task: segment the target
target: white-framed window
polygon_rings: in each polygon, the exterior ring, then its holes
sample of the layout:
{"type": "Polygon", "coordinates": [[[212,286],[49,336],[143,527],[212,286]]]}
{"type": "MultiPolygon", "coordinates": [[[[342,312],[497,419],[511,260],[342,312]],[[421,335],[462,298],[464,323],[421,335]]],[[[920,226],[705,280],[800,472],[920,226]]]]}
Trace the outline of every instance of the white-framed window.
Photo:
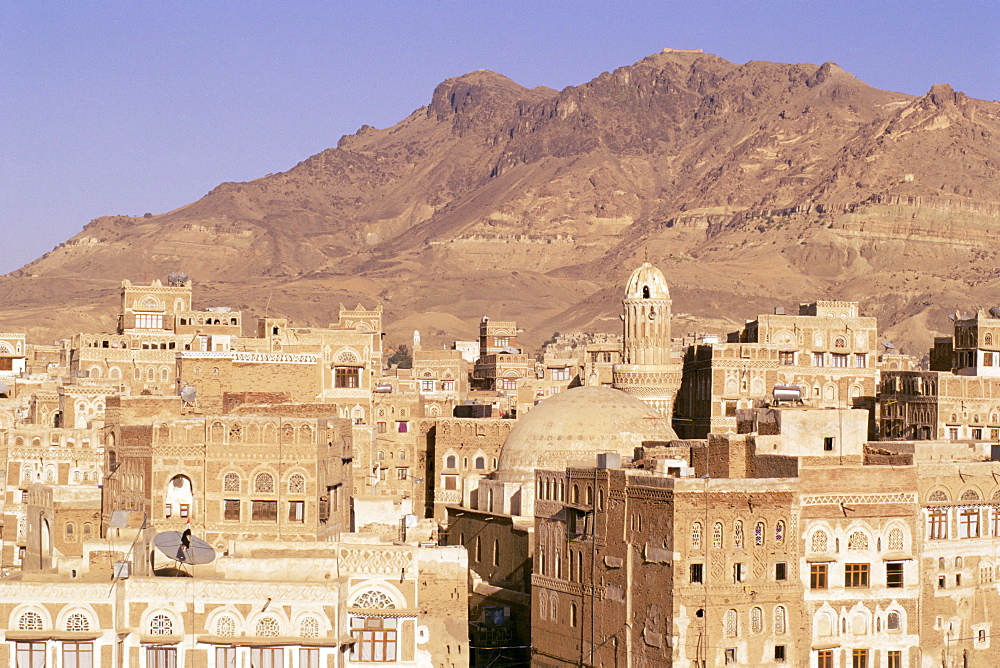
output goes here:
{"type": "Polygon", "coordinates": [[[455,381],[451,380],[443,380],[441,386],[442,384],[441,390],[447,392],[455,390],[455,381]]]}
{"type": "Polygon", "coordinates": [[[421,392],[433,392],[435,389],[435,380],[431,379],[421,380],[421,392]]]}
{"type": "Polygon", "coordinates": [[[867,358],[867,354],[863,353],[857,353],[854,355],[855,367],[858,368],[866,368],[868,365],[867,358]]]}
{"type": "Polygon", "coordinates": [[[143,329],[163,329],[163,314],[149,313],[135,313],[135,327],[143,329]]]}
{"type": "Polygon", "coordinates": [[[831,355],[831,363],[833,367],[840,368],[844,368],[848,367],[848,354],[843,354],[835,353],[831,355]]]}
{"type": "Polygon", "coordinates": [[[813,366],[818,367],[824,367],[824,353],[819,352],[817,353],[813,353],[813,366]]]}
{"type": "Polygon", "coordinates": [[[561,368],[553,368],[551,371],[551,376],[553,381],[566,381],[570,380],[570,369],[567,367],[563,367],[561,368]]]}

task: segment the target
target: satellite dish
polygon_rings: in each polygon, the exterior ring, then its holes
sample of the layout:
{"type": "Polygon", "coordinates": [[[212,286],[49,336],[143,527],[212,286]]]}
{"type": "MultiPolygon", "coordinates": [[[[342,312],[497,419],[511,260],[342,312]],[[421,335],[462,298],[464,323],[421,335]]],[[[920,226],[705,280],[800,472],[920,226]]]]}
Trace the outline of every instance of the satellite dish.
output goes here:
{"type": "Polygon", "coordinates": [[[156,548],[170,559],[184,564],[199,565],[211,563],[215,558],[215,551],[207,542],[190,534],[190,529],[184,532],[168,531],[157,534],[153,541],[156,548]]]}
{"type": "Polygon", "coordinates": [[[0,394],[8,394],[10,391],[10,387],[5,382],[1,381],[0,382],[0,394]]]}
{"type": "Polygon", "coordinates": [[[883,340],[882,342],[881,340],[881,345],[887,350],[892,350],[897,349],[895,345],[889,341],[883,340]]]}
{"type": "Polygon", "coordinates": [[[948,318],[953,322],[955,322],[958,316],[958,314],[956,313],[954,314],[949,314],[948,318]]]}
{"type": "Polygon", "coordinates": [[[1000,318],[1000,306],[994,306],[989,309],[989,314],[995,318],[1000,318]]]}
{"type": "Polygon", "coordinates": [[[196,402],[197,391],[195,387],[188,385],[186,385],[180,389],[180,395],[182,399],[186,404],[192,405],[196,402]]]}

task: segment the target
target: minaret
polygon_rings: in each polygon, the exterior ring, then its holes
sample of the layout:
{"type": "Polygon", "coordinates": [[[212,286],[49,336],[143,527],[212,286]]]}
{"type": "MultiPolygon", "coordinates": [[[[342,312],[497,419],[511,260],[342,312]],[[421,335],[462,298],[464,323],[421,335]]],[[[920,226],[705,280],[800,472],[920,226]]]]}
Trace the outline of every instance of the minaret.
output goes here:
{"type": "Polygon", "coordinates": [[[666,417],[672,416],[674,398],[680,384],[680,367],[671,363],[671,301],[668,287],[662,272],[647,261],[630,275],[623,301],[623,361],[613,368],[613,383],[615,387],[648,403],[666,417]]]}

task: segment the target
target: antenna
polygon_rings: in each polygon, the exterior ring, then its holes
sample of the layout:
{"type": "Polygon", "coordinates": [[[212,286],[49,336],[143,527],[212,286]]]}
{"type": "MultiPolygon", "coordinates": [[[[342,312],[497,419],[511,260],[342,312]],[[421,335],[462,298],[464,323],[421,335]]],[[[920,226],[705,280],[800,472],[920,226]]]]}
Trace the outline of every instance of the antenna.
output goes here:
{"type": "Polygon", "coordinates": [[[886,351],[890,350],[894,350],[897,348],[894,344],[889,341],[885,340],[881,341],[882,342],[880,343],[884,347],[886,351]]]}
{"type": "Polygon", "coordinates": [[[1000,306],[994,306],[989,309],[989,312],[992,317],[996,318],[1000,318],[1000,306]]]}
{"type": "Polygon", "coordinates": [[[172,531],[167,531],[157,534],[153,541],[156,548],[170,559],[182,564],[195,565],[201,565],[211,563],[215,558],[215,551],[207,542],[192,535],[189,527],[184,532],[172,531]]]}
{"type": "Polygon", "coordinates": [[[197,393],[197,389],[190,385],[186,385],[180,389],[180,396],[186,405],[196,405],[197,393]]]}

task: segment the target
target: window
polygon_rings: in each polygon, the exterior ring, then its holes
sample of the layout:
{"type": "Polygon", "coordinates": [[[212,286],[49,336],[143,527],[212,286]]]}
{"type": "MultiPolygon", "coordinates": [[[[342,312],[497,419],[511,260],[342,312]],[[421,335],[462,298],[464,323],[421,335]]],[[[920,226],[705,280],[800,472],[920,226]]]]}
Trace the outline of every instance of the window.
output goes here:
{"type": "Polygon", "coordinates": [[[280,647],[251,647],[250,652],[250,663],[255,668],[284,668],[284,649],[280,647]]]}
{"type": "Polygon", "coordinates": [[[866,534],[861,531],[855,531],[850,534],[848,540],[848,550],[868,550],[868,539],[866,534]]]}
{"type": "Polygon", "coordinates": [[[145,329],[163,329],[163,314],[135,313],[135,327],[145,329]]]}
{"type": "Polygon", "coordinates": [[[484,470],[486,466],[485,465],[485,458],[481,456],[475,458],[475,468],[478,470],[484,470]]]}
{"type": "Polygon", "coordinates": [[[224,491],[229,492],[240,492],[240,477],[237,473],[231,472],[225,475],[224,480],[224,491]]]}
{"type": "Polygon", "coordinates": [[[831,355],[831,362],[833,367],[840,368],[844,368],[848,367],[848,354],[841,354],[835,353],[831,355]]]}
{"type": "Polygon", "coordinates": [[[428,380],[421,380],[421,392],[433,392],[435,389],[435,382],[432,378],[428,380]]]}
{"type": "Polygon", "coordinates": [[[377,429],[378,433],[386,433],[387,429],[387,423],[384,421],[379,421],[381,422],[377,422],[377,429]]]}
{"type": "Polygon", "coordinates": [[[795,365],[795,351],[783,351],[779,353],[779,364],[784,365],[795,365]]]}
{"type": "Polygon", "coordinates": [[[46,643],[43,641],[39,642],[16,642],[16,666],[19,668],[45,668],[46,650],[46,643]]]}
{"type": "Polygon", "coordinates": [[[869,587],[869,564],[865,563],[864,564],[856,563],[854,564],[845,564],[845,587],[854,588],[869,587]]]}
{"type": "Polygon", "coordinates": [[[360,387],[360,367],[342,367],[335,367],[334,376],[334,384],[335,388],[356,388],[360,387]]]}
{"type": "Polygon", "coordinates": [[[725,613],[724,622],[724,632],[726,637],[732,637],[734,638],[738,636],[738,612],[734,609],[730,609],[725,613]]]}
{"type": "Polygon", "coordinates": [[[833,650],[828,649],[824,650],[819,650],[817,653],[817,668],[834,668],[833,650]]]}
{"type": "Polygon", "coordinates": [[[274,493],[274,478],[268,473],[259,473],[254,480],[254,492],[261,493],[274,493]]]}
{"type": "Polygon", "coordinates": [[[493,547],[493,551],[492,562],[493,566],[500,566],[500,545],[498,540],[494,540],[493,547]]]}
{"type": "Polygon", "coordinates": [[[750,624],[752,633],[760,633],[763,629],[763,615],[761,607],[752,607],[750,613],[750,624]]]}
{"type": "Polygon", "coordinates": [[[737,409],[737,401],[725,401],[725,417],[735,417],[737,409]]]}
{"type": "Polygon", "coordinates": [[[441,384],[442,391],[450,392],[455,390],[455,381],[451,380],[444,380],[441,384]]]}
{"type": "Polygon", "coordinates": [[[149,625],[149,635],[156,636],[167,636],[172,635],[173,631],[172,622],[168,616],[163,614],[158,614],[151,618],[149,625]]]}
{"type": "Polygon", "coordinates": [[[293,522],[300,523],[304,522],[304,501],[290,501],[288,507],[289,511],[288,516],[288,521],[293,522]]]}
{"type": "Polygon", "coordinates": [[[408,471],[409,471],[408,467],[396,467],[396,480],[407,480],[409,476],[408,475],[408,471]]]}
{"type": "Polygon", "coordinates": [[[305,494],[305,477],[300,474],[294,474],[290,476],[288,483],[288,490],[290,494],[305,494]]]}
{"type": "Polygon", "coordinates": [[[692,524],[691,545],[692,549],[700,549],[701,545],[701,540],[702,526],[700,522],[696,522],[692,524]]]}
{"type": "Polygon", "coordinates": [[[889,588],[902,588],[904,585],[904,579],[903,562],[888,562],[886,565],[886,586],[889,588]]]}
{"type": "Polygon", "coordinates": [[[984,352],[983,361],[984,366],[993,366],[993,362],[994,354],[991,352],[984,352]]]}
{"type": "Polygon", "coordinates": [[[553,368],[551,374],[552,380],[557,381],[566,381],[570,380],[570,371],[568,367],[564,367],[562,368],[553,368]]]}
{"type": "Polygon", "coordinates": [[[889,650],[887,653],[887,668],[902,668],[902,650],[889,650]]]}
{"type": "Polygon", "coordinates": [[[703,583],[703,564],[699,563],[695,563],[690,565],[690,579],[689,577],[691,583],[703,583]]]}
{"type": "Polygon", "coordinates": [[[397,429],[398,433],[408,433],[408,421],[397,421],[397,429]]]}
{"type": "Polygon", "coordinates": [[[181,518],[188,518],[190,513],[190,504],[179,504],[179,513],[181,518]]]}
{"type": "Polygon", "coordinates": [[[299,668],[320,668],[320,659],[319,648],[299,648],[299,668]]]}
{"type": "Polygon", "coordinates": [[[255,500],[251,502],[252,508],[251,519],[254,521],[264,521],[277,522],[277,501],[255,500]]]}
{"type": "Polygon", "coordinates": [[[240,521],[240,500],[230,499],[226,499],[224,502],[224,521],[240,521]]]}
{"type": "Polygon", "coordinates": [[[852,668],[868,668],[868,649],[854,649],[852,652],[852,668]]]}
{"type": "Polygon", "coordinates": [[[446,458],[445,467],[451,469],[456,468],[457,462],[455,455],[451,455],[446,458]]]}
{"type": "Polygon", "coordinates": [[[764,535],[765,527],[763,522],[758,522],[755,524],[754,535],[754,544],[757,546],[762,546],[764,543],[764,535]]]}
{"type": "Polygon", "coordinates": [[[63,661],[62,666],[65,668],[93,668],[94,664],[93,642],[63,642],[63,661]]]}
{"type": "Polygon", "coordinates": [[[780,562],[775,564],[775,581],[782,581],[786,580],[786,575],[787,571],[786,567],[786,563],[780,562]]]}
{"type": "Polygon", "coordinates": [[[900,631],[900,616],[898,612],[892,610],[887,616],[887,630],[892,631],[900,631]]]}
{"type": "Polygon", "coordinates": [[[735,563],[733,573],[734,571],[734,582],[741,582],[745,579],[746,571],[745,564],[741,563],[735,563]]]}
{"type": "Polygon", "coordinates": [[[980,536],[980,514],[978,508],[963,508],[959,514],[959,538],[973,538],[980,536]]]}
{"type": "Polygon", "coordinates": [[[725,664],[737,664],[737,652],[736,648],[725,648],[725,664]]]}
{"type": "Polygon", "coordinates": [[[835,437],[824,437],[824,445],[823,447],[824,451],[834,451],[835,437]]]}
{"type": "Polygon", "coordinates": [[[824,353],[819,353],[813,353],[813,366],[818,367],[824,367],[824,353]]]}
{"type": "Polygon", "coordinates": [[[443,486],[445,490],[457,490],[457,484],[458,476],[454,475],[442,475],[443,481],[443,486]]]}
{"type": "Polygon", "coordinates": [[[578,609],[576,603],[572,603],[570,606],[570,627],[577,627],[578,623],[578,609]]]}
{"type": "Polygon", "coordinates": [[[826,552],[828,549],[828,535],[823,530],[818,530],[812,534],[811,541],[811,550],[814,552],[826,552]]]}
{"type": "Polygon", "coordinates": [[[948,535],[948,516],[947,509],[939,507],[930,509],[929,514],[929,539],[947,539],[948,535]]]}
{"type": "Polygon", "coordinates": [[[774,610],[774,634],[784,634],[786,630],[786,621],[787,617],[786,610],[783,606],[777,606],[774,610]]]}
{"type": "Polygon", "coordinates": [[[826,589],[828,585],[827,581],[828,571],[828,564],[824,563],[815,563],[810,565],[810,589],[826,589]]]}
{"type": "Polygon", "coordinates": [[[713,548],[717,549],[721,549],[723,546],[723,528],[722,523],[718,522],[713,525],[713,548]]]}
{"type": "Polygon", "coordinates": [[[217,646],[215,649],[215,665],[219,668],[236,668],[236,647],[226,646],[217,646]]]}
{"type": "Polygon", "coordinates": [[[502,390],[517,390],[517,378],[503,378],[502,381],[502,390]]]}
{"type": "Polygon", "coordinates": [[[167,503],[169,504],[165,504],[164,517],[169,519],[172,515],[172,504],[167,503]]]}
{"type": "Polygon", "coordinates": [[[959,431],[957,427],[949,427],[949,440],[959,440],[959,431]]]}
{"type": "Polygon", "coordinates": [[[785,663],[785,645],[776,645],[774,648],[774,661],[777,663],[785,663]]]}
{"type": "Polygon", "coordinates": [[[397,650],[397,620],[393,618],[367,617],[351,617],[351,634],[357,641],[353,647],[351,658],[357,661],[380,662],[395,662],[397,650]]]}
{"type": "Polygon", "coordinates": [[[863,353],[857,353],[854,355],[855,367],[858,368],[867,368],[867,354],[863,353]]]}

